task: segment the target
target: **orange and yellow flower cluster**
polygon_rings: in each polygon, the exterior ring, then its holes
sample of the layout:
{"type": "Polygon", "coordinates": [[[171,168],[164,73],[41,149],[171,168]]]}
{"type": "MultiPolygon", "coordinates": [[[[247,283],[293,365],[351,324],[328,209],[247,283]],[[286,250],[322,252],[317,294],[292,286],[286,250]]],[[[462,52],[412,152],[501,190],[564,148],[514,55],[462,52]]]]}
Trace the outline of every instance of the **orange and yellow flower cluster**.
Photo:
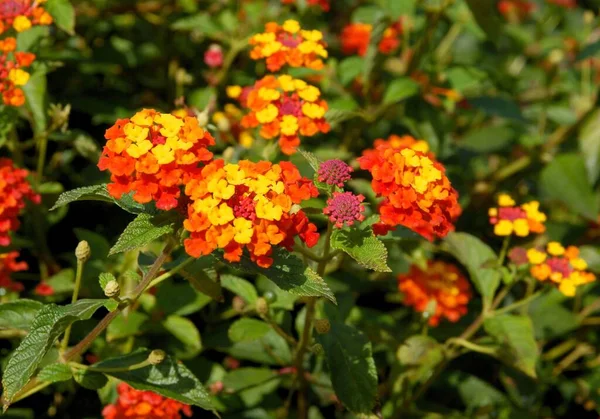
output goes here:
{"type": "Polygon", "coordinates": [[[172,399],[166,398],[150,391],[143,391],[134,389],[125,383],[120,383],[117,387],[118,398],[115,404],[106,405],[102,412],[104,419],[181,419],[181,412],[187,417],[192,417],[192,410],[190,406],[172,399]]]}
{"type": "Polygon", "coordinates": [[[533,248],[527,251],[527,259],[531,265],[530,270],[531,275],[539,281],[544,281],[549,280],[557,285],[560,292],[567,296],[571,297],[575,295],[577,287],[595,281],[595,275],[585,270],[589,267],[585,260],[580,257],[580,252],[578,248],[574,246],[569,246],[565,249],[559,242],[549,242],[545,250],[541,250],[533,248]]]}
{"type": "MultiPolygon", "coordinates": [[[[341,40],[342,51],[347,55],[356,54],[363,57],[366,53],[371,39],[372,25],[361,23],[353,23],[344,27],[340,36],[341,40]]],[[[384,54],[389,54],[396,50],[400,44],[400,37],[402,33],[402,26],[400,20],[386,29],[381,40],[378,45],[379,51],[384,54]]]]}
{"type": "MultiPolygon", "coordinates": [[[[325,114],[328,108],[327,103],[321,99],[321,93],[319,89],[306,83],[302,80],[295,79],[288,75],[275,76],[269,75],[256,82],[254,86],[243,98],[242,104],[251,111],[242,118],[241,123],[243,127],[248,128],[260,127],[260,135],[268,140],[279,136],[279,144],[282,152],[289,155],[295,153],[300,143],[300,136],[312,136],[318,133],[326,133],[330,131],[330,126],[325,119],[325,114]]],[[[236,92],[242,93],[242,88],[236,92]]]]}
{"type": "Polygon", "coordinates": [[[28,170],[16,168],[11,160],[7,158],[0,158],[0,246],[6,246],[10,244],[11,240],[9,235],[11,231],[16,231],[20,225],[18,218],[21,210],[25,208],[26,200],[30,201],[37,204],[41,202],[41,197],[33,191],[29,183],[26,178],[29,174],[28,170]]]}
{"type": "Polygon", "coordinates": [[[160,113],[153,110],[142,110],[129,119],[118,120],[105,134],[107,141],[98,165],[101,170],[109,170],[111,174],[111,182],[108,186],[109,193],[117,199],[130,192],[134,192],[133,199],[141,204],[155,201],[157,208],[167,210],[177,207],[180,194],[180,186],[185,184],[200,171],[199,164],[210,161],[214,155],[206,148],[214,144],[214,139],[209,133],[199,126],[198,121],[195,117],[180,118],[171,114],[160,113]]]}
{"type": "Polygon", "coordinates": [[[404,295],[404,304],[412,307],[419,312],[428,312],[432,313],[428,320],[429,325],[437,327],[442,317],[454,323],[467,313],[467,305],[471,297],[471,290],[469,282],[456,266],[442,261],[429,261],[425,271],[413,264],[408,273],[399,275],[398,280],[399,289],[404,295]]]}
{"type": "Polygon", "coordinates": [[[250,38],[250,44],[253,48],[249,56],[255,60],[266,59],[267,68],[272,72],[277,72],[286,64],[292,67],[304,67],[319,70],[323,67],[323,62],[328,56],[322,33],[317,30],[303,30],[296,20],[287,20],[282,25],[272,22],[266,24],[264,33],[256,34],[250,38]]]}
{"type": "Polygon", "coordinates": [[[188,209],[188,218],[183,225],[192,235],[184,242],[187,253],[195,258],[209,254],[217,249],[223,249],[225,259],[232,262],[240,261],[244,247],[248,249],[251,259],[262,267],[269,267],[273,262],[271,255],[273,246],[280,246],[291,250],[294,244],[294,237],[299,236],[310,248],[316,244],[319,236],[315,225],[309,222],[304,212],[298,209],[298,204],[305,200],[317,196],[318,192],[312,181],[302,177],[296,167],[290,162],[275,164],[265,161],[255,163],[245,160],[235,164],[227,164],[222,160],[215,160],[203,168],[200,176],[191,180],[186,186],[185,193],[192,199],[188,209]]]}
{"type": "Polygon", "coordinates": [[[517,206],[513,198],[507,194],[500,194],[498,197],[498,207],[490,208],[488,212],[490,222],[494,227],[494,233],[498,236],[506,236],[515,235],[521,237],[525,237],[532,233],[543,233],[545,230],[546,215],[539,210],[539,201],[533,201],[517,206]]]}
{"type": "Polygon", "coordinates": [[[453,223],[461,213],[461,208],[457,202],[458,194],[445,174],[445,169],[428,150],[427,144],[423,141],[418,141],[411,137],[401,137],[393,136],[388,140],[379,140],[375,142],[375,149],[366,150],[358,160],[361,168],[370,171],[373,178],[371,185],[375,193],[384,199],[379,208],[380,222],[374,225],[375,234],[385,234],[399,225],[407,227],[431,241],[436,237],[444,237],[455,228],[453,223]]]}
{"type": "Polygon", "coordinates": [[[27,30],[36,25],[50,25],[53,21],[52,17],[41,5],[46,0],[3,0],[0,4],[0,34],[10,30],[12,28],[17,32],[22,32],[27,30]]]}

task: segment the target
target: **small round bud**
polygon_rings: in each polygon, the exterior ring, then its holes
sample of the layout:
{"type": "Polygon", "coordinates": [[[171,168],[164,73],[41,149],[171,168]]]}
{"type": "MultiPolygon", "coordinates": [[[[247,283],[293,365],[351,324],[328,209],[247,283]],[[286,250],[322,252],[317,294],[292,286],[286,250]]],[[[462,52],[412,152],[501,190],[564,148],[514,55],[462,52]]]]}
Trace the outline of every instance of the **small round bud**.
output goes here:
{"type": "Polygon", "coordinates": [[[324,353],[324,349],[322,345],[317,343],[318,344],[315,344],[310,348],[311,352],[315,354],[316,355],[320,355],[324,353]]]}
{"type": "Polygon", "coordinates": [[[104,289],[104,291],[105,295],[109,298],[114,298],[119,296],[120,294],[120,286],[118,282],[114,280],[110,280],[106,285],[104,289]]]}
{"type": "Polygon", "coordinates": [[[154,350],[149,354],[148,358],[148,362],[152,365],[157,365],[163,362],[166,356],[166,355],[165,351],[161,350],[154,350]]]}
{"type": "Polygon", "coordinates": [[[277,296],[274,292],[269,290],[270,291],[266,291],[263,295],[264,299],[269,303],[273,303],[277,300],[277,296]]]}
{"type": "Polygon", "coordinates": [[[267,315],[269,311],[269,308],[268,303],[266,299],[262,297],[259,297],[256,302],[256,310],[259,315],[267,315]]]}
{"type": "Polygon", "coordinates": [[[205,110],[197,115],[198,124],[202,127],[206,127],[207,123],[208,125],[209,119],[208,112],[205,110]]]}
{"type": "Polygon", "coordinates": [[[79,262],[84,262],[88,260],[90,258],[91,254],[91,250],[89,245],[87,241],[83,240],[77,245],[75,252],[76,257],[79,262]]]}
{"type": "Polygon", "coordinates": [[[246,305],[245,301],[240,297],[239,296],[235,296],[232,301],[232,307],[235,311],[239,313],[243,312],[244,309],[246,305]]]}
{"type": "Polygon", "coordinates": [[[557,64],[561,62],[564,58],[565,55],[564,52],[558,49],[555,49],[550,52],[548,59],[552,64],[557,64]]]}
{"type": "Polygon", "coordinates": [[[314,325],[315,323],[315,328],[318,334],[325,334],[329,332],[331,327],[329,320],[325,319],[316,319],[314,325]]]}

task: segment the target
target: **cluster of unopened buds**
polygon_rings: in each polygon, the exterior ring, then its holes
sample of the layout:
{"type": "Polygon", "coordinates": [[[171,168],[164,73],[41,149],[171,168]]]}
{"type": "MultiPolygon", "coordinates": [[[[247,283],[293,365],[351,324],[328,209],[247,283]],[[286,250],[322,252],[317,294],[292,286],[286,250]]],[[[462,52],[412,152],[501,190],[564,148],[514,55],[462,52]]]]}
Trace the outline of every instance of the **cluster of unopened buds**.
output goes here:
{"type": "Polygon", "coordinates": [[[18,107],[26,103],[22,88],[29,80],[29,73],[24,68],[30,67],[36,58],[34,54],[29,52],[17,51],[17,40],[12,34],[24,32],[37,25],[50,25],[53,17],[40,5],[45,1],[17,0],[5,0],[0,3],[0,36],[4,36],[0,41],[0,94],[5,105],[18,107]]]}
{"type": "Polygon", "coordinates": [[[364,221],[364,213],[365,209],[363,204],[364,196],[355,194],[351,192],[338,190],[343,188],[346,182],[350,180],[353,169],[346,163],[338,159],[332,159],[324,162],[320,165],[317,174],[318,181],[329,186],[332,190],[331,197],[327,200],[327,204],[323,212],[337,228],[342,228],[345,226],[351,226],[356,222],[364,221]]]}

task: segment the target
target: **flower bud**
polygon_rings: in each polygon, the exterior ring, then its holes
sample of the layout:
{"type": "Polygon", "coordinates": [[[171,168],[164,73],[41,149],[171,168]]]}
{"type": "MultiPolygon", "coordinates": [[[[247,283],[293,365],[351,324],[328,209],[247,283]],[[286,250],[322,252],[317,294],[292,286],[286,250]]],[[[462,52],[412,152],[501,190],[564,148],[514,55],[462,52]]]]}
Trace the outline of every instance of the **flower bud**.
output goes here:
{"type": "Polygon", "coordinates": [[[317,343],[318,344],[315,344],[310,348],[311,352],[315,354],[316,355],[320,355],[324,353],[324,349],[322,345],[317,343]]]}
{"type": "Polygon", "coordinates": [[[104,292],[107,298],[114,298],[119,296],[120,294],[120,286],[118,282],[114,280],[110,280],[106,285],[104,289],[104,292]]]}
{"type": "Polygon", "coordinates": [[[148,362],[152,365],[158,365],[163,362],[166,356],[166,355],[165,351],[161,350],[154,350],[149,354],[148,358],[148,362]]]}
{"type": "Polygon", "coordinates": [[[234,310],[235,311],[239,313],[243,312],[244,309],[246,304],[244,300],[238,296],[235,296],[232,301],[232,307],[234,310]]]}
{"type": "Polygon", "coordinates": [[[325,334],[329,332],[331,327],[329,320],[325,319],[316,319],[314,325],[315,323],[315,328],[318,334],[325,334]]]}
{"type": "Polygon", "coordinates": [[[222,66],[224,60],[224,56],[223,51],[220,45],[216,44],[211,44],[207,50],[204,55],[204,60],[205,64],[211,68],[216,68],[222,66]]]}
{"type": "Polygon", "coordinates": [[[84,262],[88,260],[90,258],[91,254],[91,250],[89,245],[87,241],[83,240],[77,245],[75,252],[76,257],[79,263],[80,262],[84,262]]]}
{"type": "Polygon", "coordinates": [[[208,111],[206,110],[205,110],[197,114],[197,116],[198,124],[202,127],[206,127],[209,121],[208,111]]]}
{"type": "Polygon", "coordinates": [[[267,302],[265,298],[261,297],[259,297],[256,302],[256,310],[259,315],[267,315],[269,311],[268,303],[267,302]]]}

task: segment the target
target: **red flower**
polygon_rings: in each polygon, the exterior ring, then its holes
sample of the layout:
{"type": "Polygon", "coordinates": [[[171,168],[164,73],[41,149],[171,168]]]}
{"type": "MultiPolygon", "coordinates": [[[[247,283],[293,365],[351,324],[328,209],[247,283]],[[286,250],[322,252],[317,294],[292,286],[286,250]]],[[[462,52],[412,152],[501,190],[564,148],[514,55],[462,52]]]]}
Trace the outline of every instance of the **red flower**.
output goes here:
{"type": "Polygon", "coordinates": [[[209,67],[214,68],[221,67],[223,63],[223,52],[221,46],[217,44],[212,44],[209,48],[204,55],[204,61],[209,67]]]}
{"type": "MultiPolygon", "coordinates": [[[[369,43],[373,25],[361,23],[354,23],[346,26],[343,30],[341,35],[342,49],[344,53],[348,55],[355,54],[362,56],[366,54],[369,43]]],[[[379,52],[386,54],[392,53],[400,44],[400,36],[402,33],[402,26],[400,20],[386,29],[382,38],[378,46],[379,52]]]]}
{"type": "Polygon", "coordinates": [[[117,387],[117,391],[119,396],[115,404],[105,406],[102,412],[104,419],[181,419],[181,413],[188,417],[192,417],[192,411],[189,405],[170,399],[149,391],[142,391],[134,389],[125,383],[120,383],[117,387]]]}
{"type": "Polygon", "coordinates": [[[20,252],[14,251],[0,255],[0,288],[4,288],[11,291],[18,292],[22,291],[25,287],[19,282],[14,282],[11,278],[11,273],[27,270],[28,266],[26,262],[17,262],[16,260],[20,252]]]}
{"type": "Polygon", "coordinates": [[[35,294],[39,295],[40,296],[49,296],[54,295],[54,290],[51,285],[43,282],[36,286],[35,291],[34,289],[35,294]]]}

